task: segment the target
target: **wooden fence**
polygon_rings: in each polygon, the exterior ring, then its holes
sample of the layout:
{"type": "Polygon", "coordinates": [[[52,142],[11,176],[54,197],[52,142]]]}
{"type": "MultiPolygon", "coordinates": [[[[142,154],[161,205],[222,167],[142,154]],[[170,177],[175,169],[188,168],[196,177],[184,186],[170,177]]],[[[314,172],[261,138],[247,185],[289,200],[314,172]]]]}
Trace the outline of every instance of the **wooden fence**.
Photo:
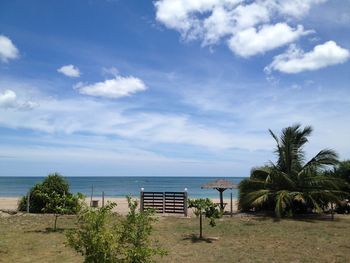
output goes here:
{"type": "Polygon", "coordinates": [[[184,214],[184,216],[187,216],[187,192],[149,192],[141,191],[140,196],[140,206],[141,210],[152,208],[158,213],[171,213],[184,214]]]}

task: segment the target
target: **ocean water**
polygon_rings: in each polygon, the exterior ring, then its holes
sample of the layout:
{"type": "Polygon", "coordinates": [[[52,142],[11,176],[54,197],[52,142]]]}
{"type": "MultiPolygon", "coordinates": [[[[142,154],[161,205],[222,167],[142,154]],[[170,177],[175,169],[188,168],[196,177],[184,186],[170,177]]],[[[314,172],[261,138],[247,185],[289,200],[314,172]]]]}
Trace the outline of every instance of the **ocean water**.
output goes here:
{"type": "MultiPolygon", "coordinates": [[[[91,195],[92,187],[94,196],[101,196],[103,190],[106,197],[123,197],[130,194],[133,196],[139,196],[140,189],[143,188],[147,191],[183,191],[187,187],[189,197],[192,198],[218,197],[219,195],[217,191],[213,189],[201,189],[201,185],[217,179],[226,179],[238,184],[244,177],[232,177],[228,178],[220,177],[66,177],[70,185],[71,192],[75,193],[79,192],[89,196],[91,195]]],[[[43,180],[43,177],[0,177],[0,197],[18,197],[26,194],[33,185],[43,180]]],[[[238,189],[229,190],[229,189],[224,192],[224,197],[229,198],[231,191],[232,191],[234,197],[238,197],[238,189]]]]}

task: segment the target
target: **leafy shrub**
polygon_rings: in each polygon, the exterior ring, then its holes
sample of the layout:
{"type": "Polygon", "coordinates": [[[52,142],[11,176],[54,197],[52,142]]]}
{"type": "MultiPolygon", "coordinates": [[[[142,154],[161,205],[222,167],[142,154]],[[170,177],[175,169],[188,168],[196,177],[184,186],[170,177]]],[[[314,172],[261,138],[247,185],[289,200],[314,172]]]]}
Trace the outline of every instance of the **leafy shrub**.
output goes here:
{"type": "Polygon", "coordinates": [[[113,215],[112,210],[116,205],[116,203],[111,203],[106,206],[101,208],[96,208],[84,207],[78,214],[78,228],[67,232],[67,244],[85,257],[85,262],[89,263],[100,262],[111,263],[116,261],[115,259],[119,257],[121,253],[121,245],[118,243],[117,226],[113,225],[114,216],[113,215]]]}
{"type": "MultiPolygon", "coordinates": [[[[81,206],[81,202],[83,195],[79,193],[75,195],[69,192],[69,185],[65,178],[57,173],[49,174],[42,182],[35,185],[30,189],[30,196],[29,209],[31,213],[56,213],[60,210],[67,214],[74,214],[78,212],[81,206]]],[[[18,206],[18,210],[22,211],[26,211],[27,203],[27,196],[23,196],[20,201],[18,206]]]]}
{"type": "Polygon", "coordinates": [[[113,263],[141,263],[154,262],[152,258],[156,255],[166,255],[165,251],[158,247],[153,247],[150,237],[152,230],[152,223],[156,220],[152,217],[153,212],[149,210],[137,212],[137,202],[128,197],[129,214],[125,217],[120,216],[117,214],[113,214],[112,210],[116,205],[116,203],[111,203],[104,207],[100,208],[95,208],[85,207],[78,215],[78,228],[67,232],[67,240],[68,245],[84,256],[86,263],[98,262],[113,263]]]}

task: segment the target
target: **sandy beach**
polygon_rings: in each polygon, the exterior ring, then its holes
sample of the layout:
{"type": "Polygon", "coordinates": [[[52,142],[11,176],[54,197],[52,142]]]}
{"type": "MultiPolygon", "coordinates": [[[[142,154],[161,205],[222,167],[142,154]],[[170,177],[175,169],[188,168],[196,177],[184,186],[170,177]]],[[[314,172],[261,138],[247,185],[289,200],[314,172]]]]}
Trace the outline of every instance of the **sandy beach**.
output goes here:
{"type": "MultiPolygon", "coordinates": [[[[17,205],[20,198],[21,197],[0,197],[0,210],[15,210],[17,209],[17,205]]],[[[119,198],[105,198],[105,204],[108,202],[116,202],[117,204],[115,211],[121,214],[126,214],[128,211],[128,207],[126,198],[122,198],[118,197],[119,198]]],[[[230,199],[224,199],[224,202],[227,203],[225,211],[229,211],[230,209],[230,199]]],[[[237,201],[235,198],[233,201],[233,211],[237,211],[237,201]]],[[[95,200],[99,200],[99,206],[103,205],[102,204],[102,198],[97,197],[93,199],[95,200]]],[[[213,198],[212,201],[216,203],[219,203],[219,198],[213,198]]],[[[86,204],[90,204],[90,198],[86,198],[85,200],[86,204]]]]}

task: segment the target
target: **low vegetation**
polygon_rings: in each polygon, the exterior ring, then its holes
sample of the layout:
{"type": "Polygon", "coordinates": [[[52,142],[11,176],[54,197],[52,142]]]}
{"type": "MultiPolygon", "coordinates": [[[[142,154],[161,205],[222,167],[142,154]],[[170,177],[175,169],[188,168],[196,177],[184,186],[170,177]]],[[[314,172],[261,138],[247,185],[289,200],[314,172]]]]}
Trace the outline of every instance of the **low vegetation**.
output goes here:
{"type": "Polygon", "coordinates": [[[79,212],[77,219],[78,220],[77,229],[71,230],[67,232],[68,245],[73,248],[84,257],[84,262],[89,263],[101,262],[108,263],[140,263],[153,262],[154,255],[165,255],[165,251],[159,247],[152,244],[150,238],[153,227],[151,223],[155,221],[152,210],[147,210],[140,212],[137,211],[137,202],[128,197],[129,212],[126,217],[119,216],[111,211],[117,204],[111,203],[104,207],[100,208],[94,208],[86,207],[79,212]]]}
{"type": "MultiPolygon", "coordinates": [[[[214,237],[219,236],[219,240],[214,241],[197,239],[192,237],[198,235],[198,218],[192,218],[160,217],[158,221],[153,223],[154,229],[149,240],[156,246],[156,240],[168,251],[168,255],[163,257],[157,256],[155,262],[186,262],[190,263],[205,262],[337,262],[350,262],[350,248],[349,241],[350,217],[346,215],[336,215],[335,220],[331,221],[329,216],[325,219],[312,219],[308,218],[296,219],[284,219],[277,222],[272,218],[266,217],[226,217],[219,219],[216,227],[205,229],[206,235],[214,237]]],[[[51,232],[51,215],[41,214],[25,214],[5,217],[0,217],[0,262],[23,262],[50,263],[54,262],[79,263],[84,261],[84,257],[69,247],[66,242],[66,233],[71,230],[77,229],[77,216],[64,215],[60,219],[60,230],[55,232],[51,232]]],[[[206,218],[203,223],[208,223],[206,218]]],[[[118,220],[116,214],[114,220],[118,220]]]]}

